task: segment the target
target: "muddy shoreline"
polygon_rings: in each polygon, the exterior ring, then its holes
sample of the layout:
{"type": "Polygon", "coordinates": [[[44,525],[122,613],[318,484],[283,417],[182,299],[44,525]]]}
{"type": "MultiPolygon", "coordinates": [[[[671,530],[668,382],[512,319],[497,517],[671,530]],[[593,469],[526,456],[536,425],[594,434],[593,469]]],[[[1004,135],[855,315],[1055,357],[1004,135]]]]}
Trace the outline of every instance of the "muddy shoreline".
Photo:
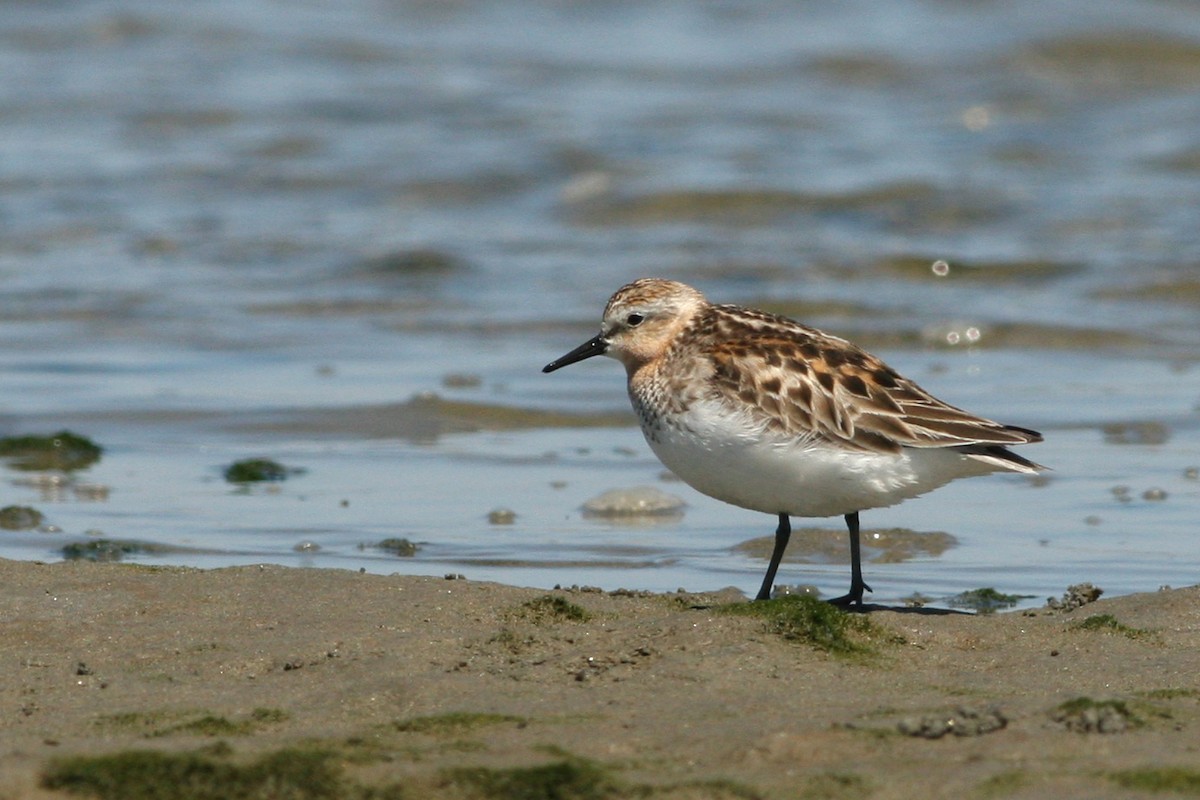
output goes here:
{"type": "Polygon", "coordinates": [[[476,582],[270,566],[201,570],[105,564],[0,561],[3,728],[0,780],[2,798],[65,797],[42,784],[65,760],[148,750],[243,765],[281,751],[318,752],[345,796],[486,797],[540,766],[570,782],[562,796],[745,797],[1125,797],[1158,781],[1200,781],[1200,677],[1200,587],[1104,599],[1069,612],[1045,610],[987,616],[876,607],[863,616],[869,627],[852,635],[863,649],[847,654],[828,651],[755,616],[726,612],[738,596],[544,591],[476,582]]]}

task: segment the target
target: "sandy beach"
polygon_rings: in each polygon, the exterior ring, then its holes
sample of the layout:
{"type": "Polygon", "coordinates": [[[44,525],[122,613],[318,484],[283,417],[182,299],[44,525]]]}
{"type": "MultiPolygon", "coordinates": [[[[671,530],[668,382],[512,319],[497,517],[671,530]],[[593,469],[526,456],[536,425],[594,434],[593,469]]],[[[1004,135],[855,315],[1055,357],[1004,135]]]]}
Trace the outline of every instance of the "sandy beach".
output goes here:
{"type": "MultiPolygon", "coordinates": [[[[454,580],[266,567],[196,570],[85,563],[3,562],[1,798],[59,797],[66,786],[85,796],[140,796],[136,782],[192,772],[249,780],[261,797],[608,797],[733,798],[800,797],[1122,797],[1163,788],[1195,792],[1200,784],[1200,589],[1188,588],[1100,600],[1069,612],[1046,610],[988,616],[881,607],[851,618],[847,638],[827,649],[775,620],[728,610],[737,592],[707,595],[528,589],[454,580]],[[284,775],[269,790],[260,775],[279,763],[304,764],[306,778],[284,775]],[[166,753],[127,773],[127,755],[143,751],[166,753]],[[97,774],[129,782],[126,793],[104,794],[97,774]]],[[[171,796],[190,797],[185,779],[171,796]]]]}

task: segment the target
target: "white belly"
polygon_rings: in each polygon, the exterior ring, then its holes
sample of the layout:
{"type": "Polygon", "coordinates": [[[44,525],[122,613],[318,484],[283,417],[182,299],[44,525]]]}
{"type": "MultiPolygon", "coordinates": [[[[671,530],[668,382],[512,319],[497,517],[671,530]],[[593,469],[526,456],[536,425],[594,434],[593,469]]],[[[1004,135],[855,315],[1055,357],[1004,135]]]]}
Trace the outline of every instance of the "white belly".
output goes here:
{"type": "Polygon", "coordinates": [[[695,404],[674,424],[662,424],[653,431],[642,429],[652,450],[671,471],[698,491],[715,498],[745,508],[773,514],[783,513],[804,517],[826,517],[892,505],[935,489],[956,478],[991,473],[995,468],[947,448],[905,449],[899,454],[879,454],[842,450],[812,440],[771,438],[760,431],[742,430],[727,417],[705,414],[704,404],[695,404]]]}

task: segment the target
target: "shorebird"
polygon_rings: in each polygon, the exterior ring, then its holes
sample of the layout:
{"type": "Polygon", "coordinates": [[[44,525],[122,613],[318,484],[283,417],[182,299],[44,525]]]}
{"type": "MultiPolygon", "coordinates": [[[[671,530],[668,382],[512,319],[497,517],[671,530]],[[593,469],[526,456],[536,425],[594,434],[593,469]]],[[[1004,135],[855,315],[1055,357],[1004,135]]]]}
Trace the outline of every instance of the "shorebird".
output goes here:
{"type": "Polygon", "coordinates": [[[781,316],[738,306],[711,304],[698,290],[677,281],[643,278],[618,289],[605,306],[600,333],[542,368],[546,373],[600,354],[615,358],[626,366],[628,393],[647,443],[663,464],[700,493],[740,507],[778,516],[772,555],[756,600],[768,599],[791,532],[790,517],[843,516],[849,531],[851,578],[850,592],[829,602],[861,606],[864,592],[871,590],[862,577],[859,512],[890,506],[961,478],[999,472],[1035,473],[1045,468],[1009,450],[1008,446],[1042,441],[1039,432],[982,418],[943,402],[853,343],[781,316]]]}

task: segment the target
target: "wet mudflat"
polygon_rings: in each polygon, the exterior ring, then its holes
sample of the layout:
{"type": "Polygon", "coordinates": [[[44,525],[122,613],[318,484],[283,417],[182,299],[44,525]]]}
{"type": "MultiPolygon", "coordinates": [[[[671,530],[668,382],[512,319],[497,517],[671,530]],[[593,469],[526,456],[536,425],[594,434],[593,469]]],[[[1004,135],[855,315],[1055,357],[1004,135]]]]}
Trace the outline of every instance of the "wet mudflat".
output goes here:
{"type": "Polygon", "coordinates": [[[1087,602],[1077,608],[982,616],[878,607],[854,616],[802,598],[750,605],[734,592],[715,594],[531,590],[470,581],[266,567],[195,570],[81,563],[48,565],[3,561],[5,635],[0,650],[5,675],[0,774],[10,798],[50,797],[66,787],[83,796],[152,797],[146,784],[189,773],[195,794],[182,785],[177,797],[248,796],[450,798],[532,796],[669,798],[1059,796],[1127,797],[1140,791],[1195,791],[1200,692],[1194,681],[1197,589],[1175,590],[1087,602]],[[105,780],[116,780],[122,794],[104,794],[105,780]]]}

